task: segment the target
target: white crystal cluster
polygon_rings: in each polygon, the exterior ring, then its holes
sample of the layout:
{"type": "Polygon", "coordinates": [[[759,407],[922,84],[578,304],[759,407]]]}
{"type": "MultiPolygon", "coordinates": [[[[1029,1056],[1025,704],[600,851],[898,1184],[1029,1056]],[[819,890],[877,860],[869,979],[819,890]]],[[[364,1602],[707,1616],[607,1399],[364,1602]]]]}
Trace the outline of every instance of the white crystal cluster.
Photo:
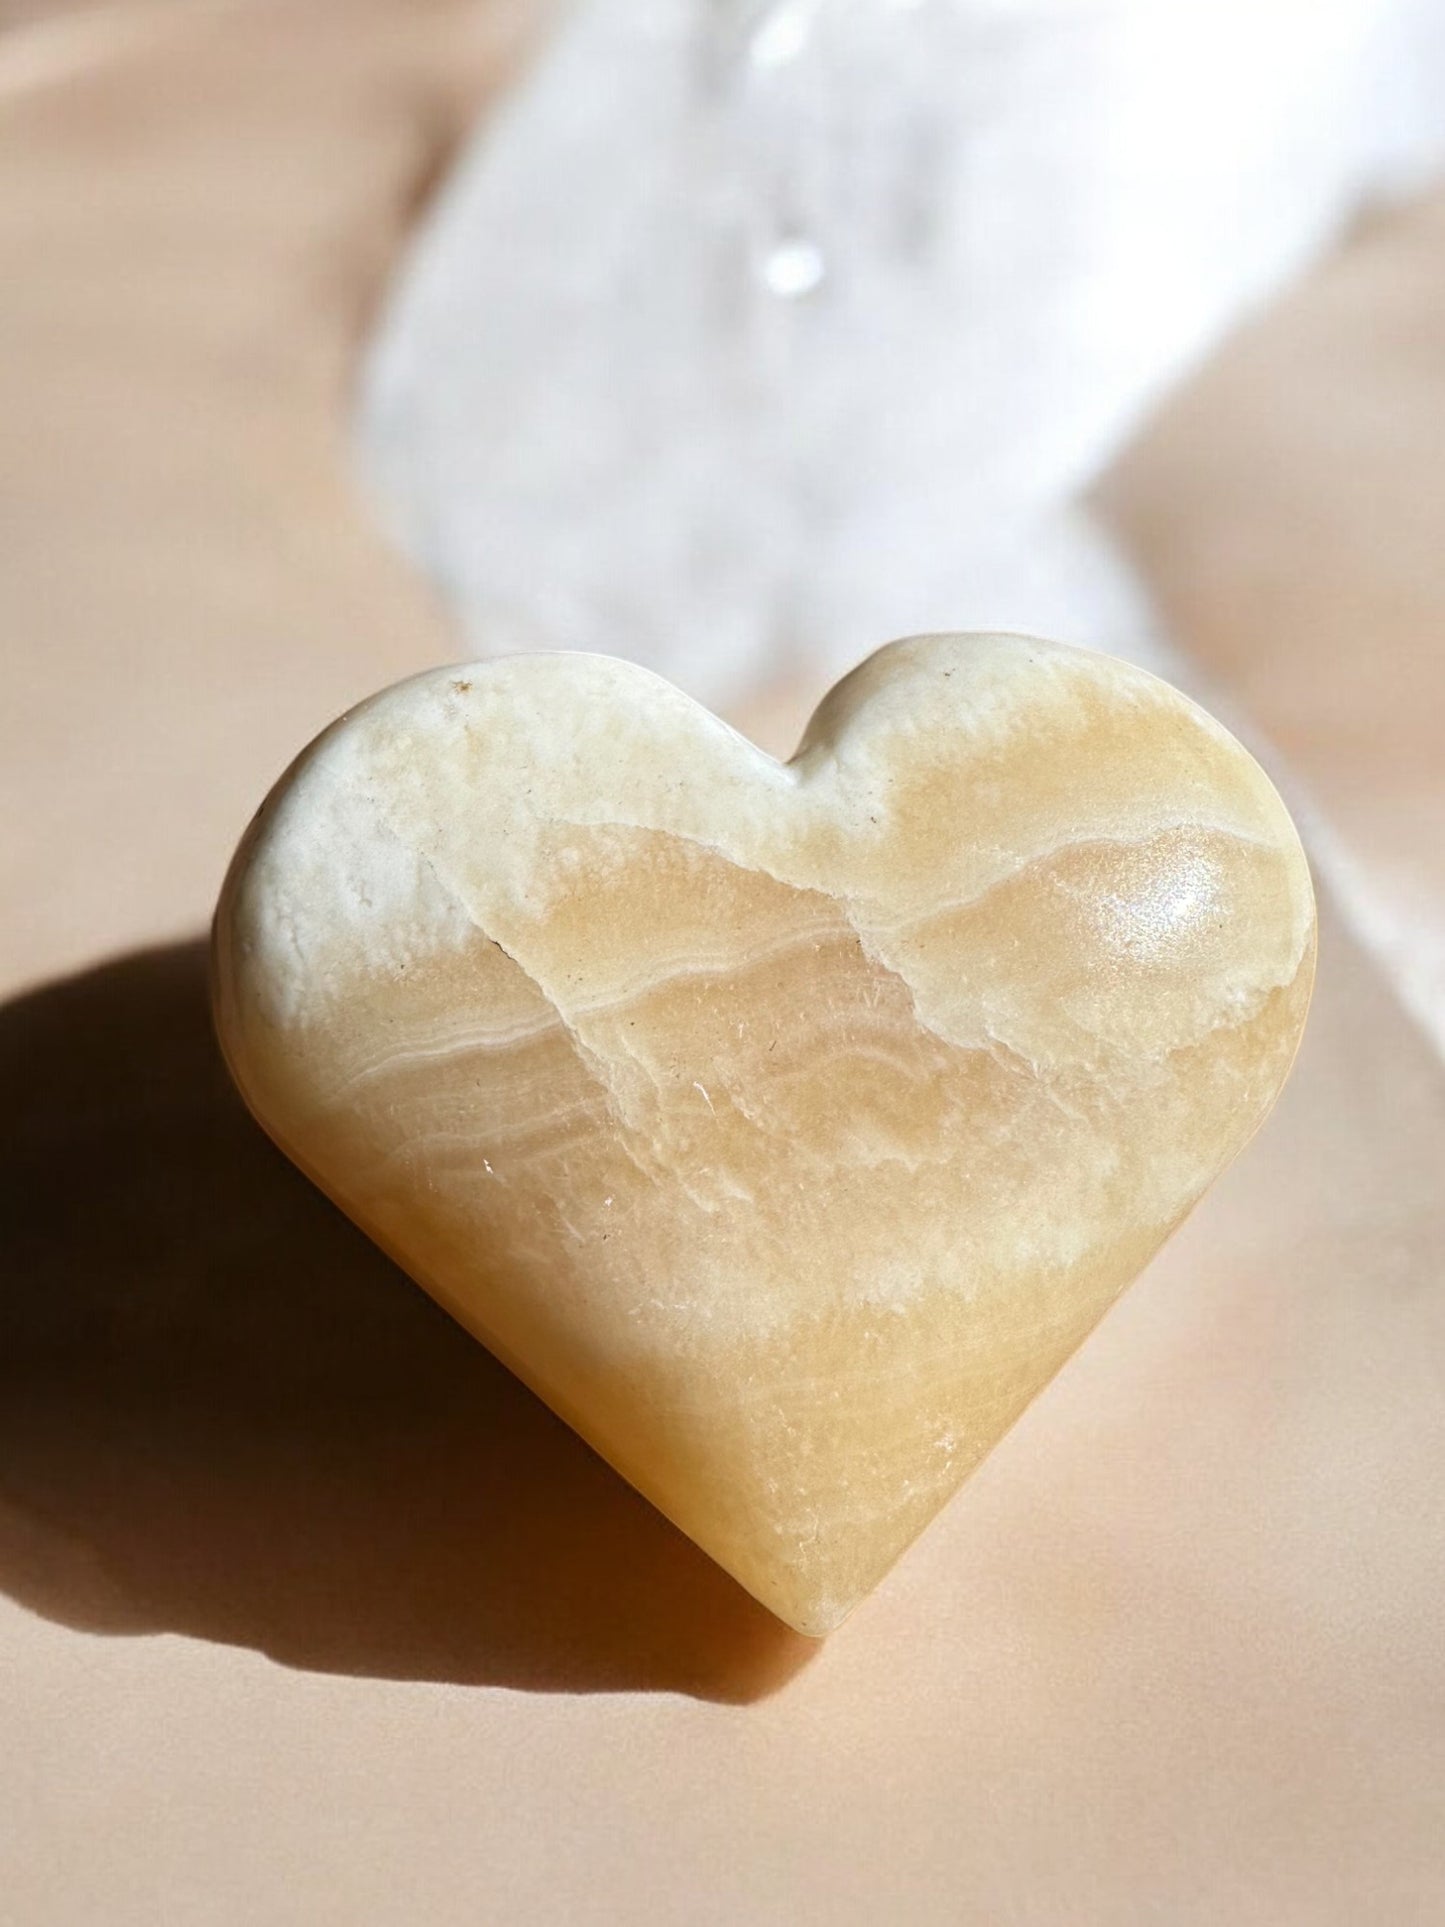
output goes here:
{"type": "Polygon", "coordinates": [[[363,459],[400,539],[450,596],[479,654],[539,646],[596,648],[652,664],[713,703],[807,663],[823,677],[889,634],[978,622],[1140,650],[1147,626],[1127,577],[1071,504],[1155,398],[1255,303],[1301,267],[1362,203],[1427,165],[1445,117],[1445,37],[1439,0],[607,0],[582,0],[458,169],[401,278],[364,380],[363,459]]]}

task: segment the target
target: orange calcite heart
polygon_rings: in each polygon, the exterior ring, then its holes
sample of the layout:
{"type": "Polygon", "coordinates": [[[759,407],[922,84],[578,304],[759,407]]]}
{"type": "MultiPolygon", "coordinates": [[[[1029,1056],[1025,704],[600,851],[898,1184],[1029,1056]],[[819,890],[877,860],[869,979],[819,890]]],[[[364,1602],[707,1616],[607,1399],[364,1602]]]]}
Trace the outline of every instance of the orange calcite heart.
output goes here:
{"type": "Polygon", "coordinates": [[[792,762],[780,765],[652,673],[603,657],[542,655],[426,673],[343,717],[303,755],[264,805],[234,862],[217,916],[215,959],[219,1030],[237,1082],[262,1124],[326,1192],[649,1498],[785,1621],[825,1633],[870,1589],[1070,1354],[1263,1120],[1290,1068],[1311,995],[1316,925],[1308,869],[1287,810],[1253,759],[1211,717],[1159,680],[1108,658],[1014,636],[916,638],[881,650],[826,697],[792,762]]]}

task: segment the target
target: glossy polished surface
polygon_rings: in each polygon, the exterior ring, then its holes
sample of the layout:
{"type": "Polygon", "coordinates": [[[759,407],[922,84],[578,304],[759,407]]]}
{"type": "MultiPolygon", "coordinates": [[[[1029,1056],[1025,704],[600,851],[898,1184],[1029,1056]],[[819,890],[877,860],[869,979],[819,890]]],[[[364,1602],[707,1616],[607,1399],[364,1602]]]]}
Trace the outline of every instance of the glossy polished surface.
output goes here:
{"type": "Polygon", "coordinates": [[[1289,819],[1263,773],[1221,729],[1164,684],[1108,659],[1014,637],[939,637],[882,650],[825,700],[792,764],[779,765],[655,676],[605,657],[533,657],[425,675],[375,698],[319,739],[262,811],[231,875],[217,927],[222,1039],[245,1095],[275,1137],[388,1251],[754,1594],[801,1631],[827,1632],[871,1589],[1256,1128],[1295,1052],[1313,975],[1314,912],[1308,873],[1289,819]]]}
{"type": "MultiPolygon", "coordinates": [[[[436,1923],[654,1918],[715,1922],[1119,1927],[1144,1915],[1181,1927],[1441,1918],[1445,1356],[1445,1072],[1322,888],[1320,969],[1301,1056],[1269,1123],[868,1604],[790,1673],[797,1645],[386,1263],[238,1115],[211,1059],[193,955],[153,949],[201,931],[241,824],[294,751],[359,695],[461,653],[360,511],[345,471],[357,325],[393,260],[418,158],[440,153],[481,16],[472,1],[248,0],[234,9],[134,8],[139,44],[7,101],[3,294],[6,488],[28,531],[0,567],[13,677],[0,723],[12,861],[0,951],[13,1060],[0,1417],[0,1802],[7,1911],[26,1922],[151,1927],[159,1917],[436,1923]],[[77,380],[76,301],[98,318],[77,380]]],[[[1372,877],[1387,885],[1411,859],[1437,921],[1444,903],[1438,745],[1445,559],[1433,514],[1445,424],[1445,203],[1362,228],[1335,273],[1246,340],[1132,489],[1171,634],[1237,713],[1313,759],[1296,766],[1372,877]]],[[[730,719],[786,757],[827,678],[802,665],[792,708],[749,694],[730,719]]],[[[120,41],[114,12],[84,9],[88,31],[120,41]]]]}

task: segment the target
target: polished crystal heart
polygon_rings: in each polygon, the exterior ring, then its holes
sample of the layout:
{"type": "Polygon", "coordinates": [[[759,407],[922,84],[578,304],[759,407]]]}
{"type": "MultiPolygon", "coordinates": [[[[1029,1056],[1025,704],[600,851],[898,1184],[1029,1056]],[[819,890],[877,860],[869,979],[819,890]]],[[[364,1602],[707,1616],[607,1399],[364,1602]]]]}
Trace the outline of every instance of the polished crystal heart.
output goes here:
{"type": "Polygon", "coordinates": [[[778,1615],[809,1634],[827,1631],[870,1589],[1063,1362],[1257,1127],[1289,1071],[1311,994],[1315,924],[1309,873],[1289,815],[1258,765],[1211,717],[1159,680],[1106,658],[1014,636],[915,638],[880,651],[827,696],[791,763],[779,764],[648,671],[603,657],[540,655],[422,674],[344,716],[301,757],[262,809],[231,868],[215,928],[217,1019],[234,1075],[263,1125],[325,1191],[647,1496],[778,1615]]]}

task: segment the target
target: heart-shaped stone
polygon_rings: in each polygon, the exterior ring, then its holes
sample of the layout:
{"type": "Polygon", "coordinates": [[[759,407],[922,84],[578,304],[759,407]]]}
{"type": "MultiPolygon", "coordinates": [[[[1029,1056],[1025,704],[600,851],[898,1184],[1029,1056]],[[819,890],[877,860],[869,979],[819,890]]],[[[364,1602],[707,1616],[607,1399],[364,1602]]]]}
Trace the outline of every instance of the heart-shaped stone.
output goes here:
{"type": "Polygon", "coordinates": [[[792,763],[780,765],[650,672],[605,657],[533,656],[420,675],[344,716],[301,757],[262,809],[233,865],[218,914],[215,955],[219,1031],[241,1090],[274,1138],[354,1219],[659,1507],[781,1617],[809,1634],[827,1631],[871,1588],[1072,1351],[1258,1126],[1288,1074],[1314,974],[1314,904],[1307,866],[1287,811],[1254,760],[1205,713],[1159,680],[1107,658],[1013,636],[915,638],[880,651],[827,696],[792,763]]]}

